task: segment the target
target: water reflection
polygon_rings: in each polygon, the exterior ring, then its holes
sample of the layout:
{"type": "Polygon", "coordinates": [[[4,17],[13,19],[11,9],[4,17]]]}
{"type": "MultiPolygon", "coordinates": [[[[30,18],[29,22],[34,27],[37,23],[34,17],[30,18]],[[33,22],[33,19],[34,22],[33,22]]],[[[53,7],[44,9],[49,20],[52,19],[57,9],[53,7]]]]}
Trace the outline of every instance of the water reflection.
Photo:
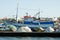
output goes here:
{"type": "Polygon", "coordinates": [[[0,40],[60,40],[60,38],[48,37],[0,37],[0,40]]]}

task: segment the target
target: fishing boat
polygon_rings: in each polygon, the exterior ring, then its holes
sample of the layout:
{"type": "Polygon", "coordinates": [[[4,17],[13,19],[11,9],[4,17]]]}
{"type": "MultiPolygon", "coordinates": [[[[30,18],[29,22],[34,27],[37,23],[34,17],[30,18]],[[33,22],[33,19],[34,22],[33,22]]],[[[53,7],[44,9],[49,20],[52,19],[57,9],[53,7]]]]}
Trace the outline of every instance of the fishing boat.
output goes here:
{"type": "Polygon", "coordinates": [[[25,26],[28,26],[28,27],[33,30],[35,28],[35,30],[38,28],[41,28],[42,30],[44,30],[44,28],[51,29],[54,31],[52,28],[54,27],[54,22],[53,21],[48,21],[46,22],[46,21],[42,22],[41,21],[32,21],[32,20],[30,20],[31,18],[30,19],[28,17],[29,21],[28,20],[24,20],[24,23],[20,23],[20,22],[14,23],[9,21],[7,22],[7,21],[5,21],[5,25],[13,25],[16,26],[17,29],[20,27],[21,30],[21,27],[24,28],[24,31],[22,32],[22,31],[2,31],[0,32],[0,36],[23,36],[23,37],[28,37],[28,36],[31,36],[31,37],[60,37],[59,35],[60,34],[59,32],[52,32],[51,30],[49,31],[49,32],[47,31],[48,32],[32,31],[32,32],[26,32],[24,27],[23,27],[25,25],[25,26]],[[45,25],[43,26],[43,25],[45,25]],[[52,26],[50,27],[50,26],[52,26]],[[41,27],[43,27],[41,28],[41,27]],[[48,26],[47,26],[48,25],[48,26]],[[42,28],[43,28],[43,29],[42,28]],[[50,31],[51,31],[51,32],[50,31]],[[58,34],[58,35],[57,35],[58,34]]]}

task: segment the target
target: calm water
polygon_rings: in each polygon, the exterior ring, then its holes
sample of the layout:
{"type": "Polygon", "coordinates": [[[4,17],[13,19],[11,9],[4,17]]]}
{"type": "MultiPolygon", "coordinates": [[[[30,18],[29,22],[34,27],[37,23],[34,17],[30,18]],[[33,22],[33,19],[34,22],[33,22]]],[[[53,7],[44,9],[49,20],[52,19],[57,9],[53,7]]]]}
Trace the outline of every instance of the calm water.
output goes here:
{"type": "Polygon", "coordinates": [[[60,38],[55,38],[57,37],[53,38],[55,37],[0,37],[0,40],[60,40],[60,38]]]}

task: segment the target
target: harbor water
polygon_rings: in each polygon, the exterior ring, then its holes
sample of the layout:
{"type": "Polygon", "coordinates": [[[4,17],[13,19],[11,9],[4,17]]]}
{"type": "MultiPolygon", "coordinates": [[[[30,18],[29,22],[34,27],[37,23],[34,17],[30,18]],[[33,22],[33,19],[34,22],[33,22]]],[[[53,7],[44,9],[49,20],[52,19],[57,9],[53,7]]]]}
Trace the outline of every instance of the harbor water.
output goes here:
{"type": "Polygon", "coordinates": [[[60,38],[56,37],[0,37],[0,40],[60,40],[60,38]]]}

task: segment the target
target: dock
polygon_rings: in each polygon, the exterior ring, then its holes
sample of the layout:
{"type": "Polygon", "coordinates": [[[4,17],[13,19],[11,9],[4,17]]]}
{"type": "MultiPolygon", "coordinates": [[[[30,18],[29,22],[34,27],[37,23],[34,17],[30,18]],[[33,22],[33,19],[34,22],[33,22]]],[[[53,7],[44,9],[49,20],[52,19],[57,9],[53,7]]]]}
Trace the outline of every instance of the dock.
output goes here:
{"type": "Polygon", "coordinates": [[[43,32],[45,33],[40,32],[42,33],[38,32],[0,32],[0,36],[7,36],[18,37],[60,37],[60,33],[52,32],[54,33],[47,33],[43,32]]]}

